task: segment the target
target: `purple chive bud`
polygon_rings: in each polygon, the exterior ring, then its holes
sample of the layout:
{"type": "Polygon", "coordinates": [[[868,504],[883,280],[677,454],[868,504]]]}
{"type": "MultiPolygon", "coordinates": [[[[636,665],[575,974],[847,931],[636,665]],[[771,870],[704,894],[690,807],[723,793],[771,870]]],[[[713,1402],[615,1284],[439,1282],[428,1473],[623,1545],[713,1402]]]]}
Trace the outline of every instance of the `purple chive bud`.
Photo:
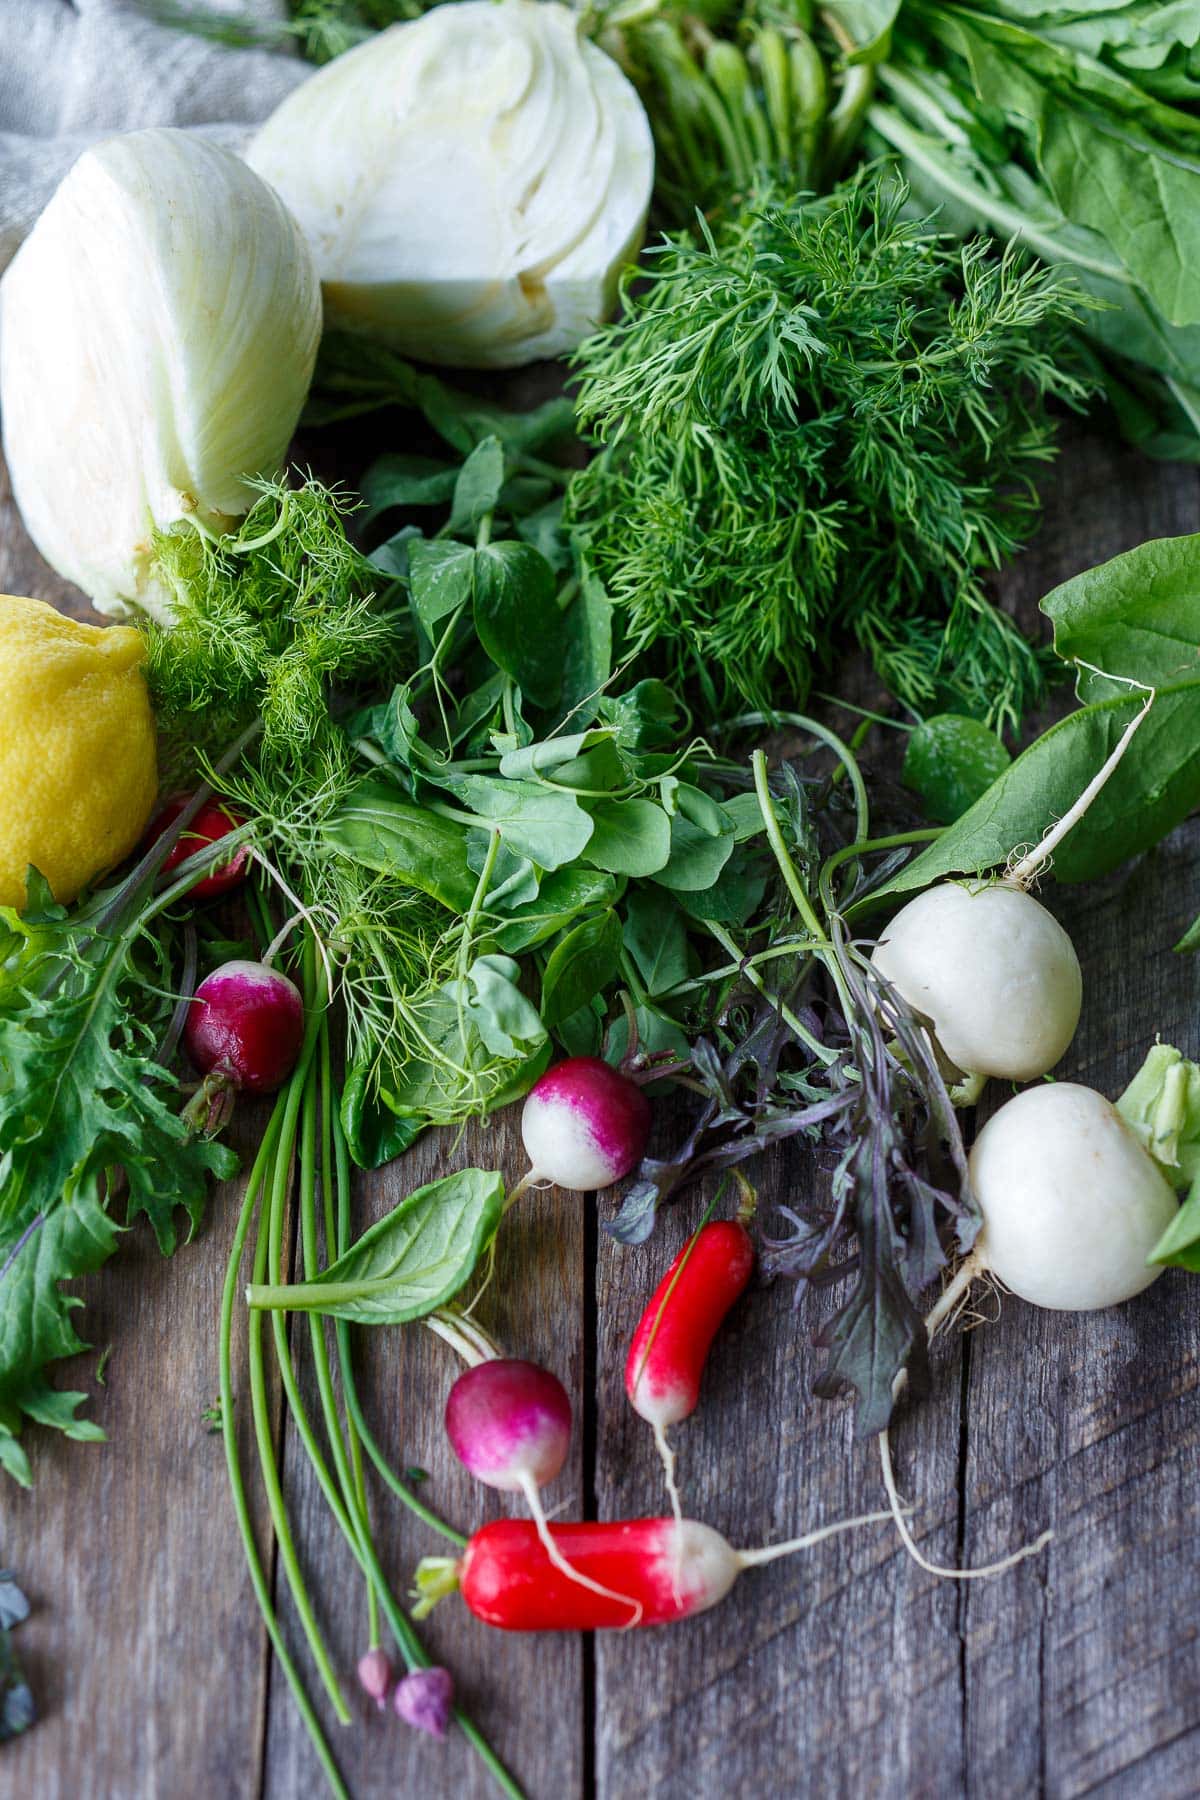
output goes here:
{"type": "Polygon", "coordinates": [[[454,1697],[454,1683],[450,1672],[443,1667],[433,1667],[412,1672],[400,1680],[396,1687],[393,1702],[397,1715],[411,1726],[440,1740],[445,1739],[454,1697]]]}
{"type": "Polygon", "coordinates": [[[358,1677],[363,1688],[380,1710],[384,1710],[392,1683],[392,1670],[388,1655],[377,1646],[368,1650],[361,1658],[357,1667],[358,1677]]]}

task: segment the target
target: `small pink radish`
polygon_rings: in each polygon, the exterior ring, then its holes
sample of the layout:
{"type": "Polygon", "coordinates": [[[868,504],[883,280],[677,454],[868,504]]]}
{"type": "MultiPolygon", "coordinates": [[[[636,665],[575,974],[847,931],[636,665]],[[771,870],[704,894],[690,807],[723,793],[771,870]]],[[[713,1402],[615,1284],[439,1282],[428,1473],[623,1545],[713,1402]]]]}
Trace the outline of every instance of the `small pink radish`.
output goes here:
{"type": "MultiPolygon", "coordinates": [[[[523,1494],[548,1557],[566,1577],[590,1587],[596,1585],[565,1562],[550,1535],[539,1491],[561,1473],[569,1449],[572,1420],[570,1402],[562,1385],[552,1373],[526,1360],[489,1358],[462,1372],[451,1389],[445,1412],[445,1426],[453,1451],[466,1468],[485,1484],[501,1491],[523,1494]]],[[[597,1589],[607,1597],[636,1612],[637,1601],[606,1588],[597,1589]]]]}
{"type": "Polygon", "coordinates": [[[420,1617],[457,1586],[472,1613],[485,1623],[508,1631],[588,1630],[662,1624],[686,1618],[714,1606],[726,1596],[743,1570],[778,1559],[860,1525],[891,1520],[888,1512],[878,1512],[826,1526],[785,1543],[747,1551],[734,1550],[719,1532],[698,1521],[656,1518],[556,1525],[543,1534],[525,1521],[500,1519],[474,1532],[460,1561],[427,1558],[417,1570],[417,1586],[423,1597],[413,1613],[420,1617]]]}
{"type": "Polygon", "coordinates": [[[274,1092],[291,1073],[300,1052],[304,1030],[303,1002],[299,990],[288,978],[264,963],[234,959],[220,966],[200,984],[188,1010],[183,1039],[190,1060],[201,1074],[217,1076],[239,1091],[261,1094],[274,1092]]]}
{"type": "Polygon", "coordinates": [[[677,1521],[682,1517],[675,1477],[675,1457],[666,1437],[666,1428],[688,1417],[698,1404],[701,1380],[707,1355],[720,1325],[749,1283],[755,1260],[754,1246],[742,1222],[734,1220],[703,1223],[675,1258],[646,1307],[631,1344],[625,1370],[625,1391],[635,1411],[653,1427],[677,1521]]]}
{"type": "Polygon", "coordinates": [[[573,1057],[549,1069],[530,1090],[522,1115],[522,1137],[532,1165],[520,1188],[546,1181],[581,1193],[608,1186],[624,1177],[642,1159],[651,1124],[651,1107],[637,1083],[599,1057],[573,1057]]]}

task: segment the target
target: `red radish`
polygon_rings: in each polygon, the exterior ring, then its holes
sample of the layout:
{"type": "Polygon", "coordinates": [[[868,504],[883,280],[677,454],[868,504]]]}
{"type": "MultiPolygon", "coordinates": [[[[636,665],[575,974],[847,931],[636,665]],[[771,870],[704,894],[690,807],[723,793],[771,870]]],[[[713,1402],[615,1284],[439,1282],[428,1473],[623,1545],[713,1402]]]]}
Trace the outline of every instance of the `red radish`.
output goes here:
{"type": "MultiPolygon", "coordinates": [[[[592,1588],[595,1584],[565,1561],[552,1540],[538,1490],[559,1476],[569,1449],[572,1418],[569,1398],[556,1376],[535,1364],[517,1359],[488,1359],[469,1367],[456,1381],[446,1402],[445,1425],[454,1452],[467,1469],[487,1485],[501,1491],[523,1493],[548,1557],[566,1579],[592,1588]]],[[[603,1586],[595,1590],[622,1608],[627,1618],[637,1601],[603,1586]]]]}
{"type": "Polygon", "coordinates": [[[785,1543],[748,1551],[734,1550],[719,1532],[698,1521],[658,1518],[556,1525],[549,1530],[557,1557],[552,1564],[544,1537],[527,1521],[501,1519],[474,1532],[460,1562],[427,1558],[418,1570],[417,1581],[423,1597],[414,1614],[426,1614],[443,1594],[457,1586],[472,1613],[487,1624],[506,1630],[586,1630],[669,1623],[706,1610],[725,1598],[742,1570],[775,1560],[859,1525],[890,1520],[890,1513],[879,1512],[827,1526],[785,1543]],[[633,1618],[613,1590],[627,1594],[638,1610],[633,1618]],[[569,1582],[559,1571],[566,1560],[574,1574],[569,1582]]]}
{"type": "Polygon", "coordinates": [[[522,1136],[532,1167],[518,1191],[541,1180],[580,1192],[606,1187],[624,1177],[642,1159],[651,1124],[651,1108],[639,1085],[599,1057],[574,1057],[549,1069],[530,1090],[522,1115],[522,1136]]]}
{"type": "Polygon", "coordinates": [[[742,1222],[735,1220],[703,1223],[674,1259],[647,1306],[632,1340],[625,1368],[625,1391],[636,1412],[653,1427],[677,1521],[682,1517],[674,1473],[674,1454],[666,1440],[666,1428],[688,1417],[696,1409],[706,1357],[721,1323],[749,1283],[755,1260],[754,1246],[742,1222]]]}
{"type": "Polygon", "coordinates": [[[200,984],[189,1007],[184,1029],[184,1045],[194,1066],[204,1075],[215,1075],[240,1091],[263,1094],[275,1091],[290,1074],[299,1055],[304,1031],[303,1003],[299,990],[288,978],[264,963],[234,959],[220,966],[200,984]]]}
{"type": "Polygon", "coordinates": [[[508,1492],[523,1492],[530,1481],[538,1488],[554,1480],[562,1470],[569,1450],[572,1416],[569,1399],[560,1381],[550,1372],[530,1362],[514,1359],[487,1360],[463,1372],[454,1383],[446,1405],[445,1425],[454,1453],[468,1470],[487,1485],[508,1492]]]}
{"type": "MultiPolygon", "coordinates": [[[[244,822],[215,799],[210,799],[201,806],[190,823],[181,834],[162,865],[164,873],[170,872],[207,845],[215,845],[244,822]]],[[[244,881],[248,872],[250,854],[248,846],[244,844],[237,848],[232,858],[195,882],[188,892],[196,899],[203,900],[218,897],[231,891],[244,881]]],[[[174,823],[190,800],[187,794],[172,796],[152,820],[147,830],[147,839],[155,841],[174,823]]]]}

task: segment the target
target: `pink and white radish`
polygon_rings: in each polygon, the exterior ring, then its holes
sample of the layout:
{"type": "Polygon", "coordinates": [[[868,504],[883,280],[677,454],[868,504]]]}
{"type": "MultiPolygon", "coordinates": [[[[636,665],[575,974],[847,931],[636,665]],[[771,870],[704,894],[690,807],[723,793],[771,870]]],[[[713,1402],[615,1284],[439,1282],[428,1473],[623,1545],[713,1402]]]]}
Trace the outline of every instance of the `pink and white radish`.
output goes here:
{"type": "Polygon", "coordinates": [[[303,1001],[296,985],[265,962],[233,960],[221,965],[201,982],[188,1010],[183,1035],[188,1058],[202,1075],[214,1077],[235,1090],[256,1094],[273,1093],[290,1075],[299,1055],[304,1035],[303,1001]]]}
{"type": "Polygon", "coordinates": [[[683,1521],[675,1476],[675,1456],[666,1436],[666,1429],[688,1417],[697,1407],[705,1362],[719,1327],[750,1281],[755,1259],[753,1244],[741,1220],[702,1223],[674,1259],[644,1311],[632,1341],[625,1368],[625,1391],[634,1410],[653,1427],[676,1520],[683,1521]]]}
{"type": "MultiPolygon", "coordinates": [[[[565,1562],[550,1533],[539,1490],[560,1475],[569,1450],[572,1422],[571,1404],[563,1386],[552,1373],[529,1361],[502,1358],[479,1361],[460,1375],[451,1390],[445,1411],[445,1426],[453,1451],[466,1468],[486,1485],[503,1492],[522,1493],[549,1558],[567,1579],[591,1587],[592,1581],[565,1562]]],[[[639,1606],[634,1598],[606,1588],[597,1590],[632,1612],[639,1606]]]]}
{"type": "Polygon", "coordinates": [[[511,1198],[533,1185],[546,1182],[584,1193],[609,1186],[629,1173],[642,1159],[650,1129],[652,1108],[635,1081],[597,1056],[573,1057],[547,1070],[532,1088],[524,1103],[521,1130],[531,1167],[511,1198]]]}
{"type": "Polygon", "coordinates": [[[554,1525],[544,1536],[526,1521],[500,1520],[485,1526],[471,1536],[461,1560],[428,1558],[418,1567],[417,1582],[422,1598],[413,1615],[425,1615],[440,1597],[458,1587],[472,1614],[493,1627],[520,1631],[621,1629],[675,1622],[709,1609],[725,1597],[743,1571],[806,1549],[838,1533],[890,1518],[886,1511],[834,1523],[781,1544],[746,1551],[735,1550],[718,1531],[701,1522],[670,1517],[554,1525]]]}
{"type": "MultiPolygon", "coordinates": [[[[1146,1261],[1179,1209],[1174,1191],[1115,1106],[1089,1087],[1063,1082],[1031,1088],[1004,1104],[987,1123],[972,1148],[967,1166],[983,1223],[978,1239],[924,1323],[930,1337],[953,1312],[976,1279],[989,1274],[1026,1302],[1051,1310],[1092,1311],[1118,1304],[1142,1292],[1163,1270],[1146,1261]]],[[[897,1525],[910,1553],[929,1572],[960,1578],[997,1573],[1044,1545],[1050,1533],[996,1565],[974,1570],[945,1569],[925,1561],[897,1510],[897,1525]]],[[[889,1500],[898,1504],[887,1431],[878,1439],[889,1500]]]]}

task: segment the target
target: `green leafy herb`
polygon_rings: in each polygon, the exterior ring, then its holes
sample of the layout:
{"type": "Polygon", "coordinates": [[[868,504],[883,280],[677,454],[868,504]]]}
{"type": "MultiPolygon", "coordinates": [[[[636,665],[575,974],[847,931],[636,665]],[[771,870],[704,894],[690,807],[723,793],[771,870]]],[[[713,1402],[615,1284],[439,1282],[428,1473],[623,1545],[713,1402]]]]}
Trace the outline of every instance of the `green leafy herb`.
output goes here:
{"type": "Polygon", "coordinates": [[[504,1187],[501,1175],[469,1168],[414,1191],[311,1281],[283,1286],[255,1285],[246,1292],[250,1306],[313,1311],[366,1324],[401,1324],[423,1317],[454,1296],[469,1280],[500,1221],[504,1206],[504,1187]]]}
{"type": "Polygon", "coordinates": [[[943,823],[952,823],[1001,775],[1011,762],[1010,754],[998,736],[980,721],[958,715],[948,714],[931,717],[918,726],[909,737],[903,767],[903,781],[920,795],[928,816],[943,823]]]}
{"type": "Polygon", "coordinates": [[[624,293],[623,316],[580,350],[579,414],[603,448],[570,485],[568,511],[585,553],[615,602],[631,649],[661,648],[679,682],[696,682],[716,706],[735,695],[765,707],[781,693],[793,704],[837,651],[857,640],[895,693],[922,711],[949,701],[991,723],[1011,725],[1042,686],[1039,657],[986,597],[980,575],[1015,550],[1037,517],[1033,477],[1055,448],[1048,399],[1080,404],[1088,390],[1067,349],[1077,304],[1060,278],[974,244],[959,249],[905,211],[906,192],[882,174],[867,173],[819,202],[766,191],[700,240],[682,236],[659,247],[646,277],[624,293]]]}

